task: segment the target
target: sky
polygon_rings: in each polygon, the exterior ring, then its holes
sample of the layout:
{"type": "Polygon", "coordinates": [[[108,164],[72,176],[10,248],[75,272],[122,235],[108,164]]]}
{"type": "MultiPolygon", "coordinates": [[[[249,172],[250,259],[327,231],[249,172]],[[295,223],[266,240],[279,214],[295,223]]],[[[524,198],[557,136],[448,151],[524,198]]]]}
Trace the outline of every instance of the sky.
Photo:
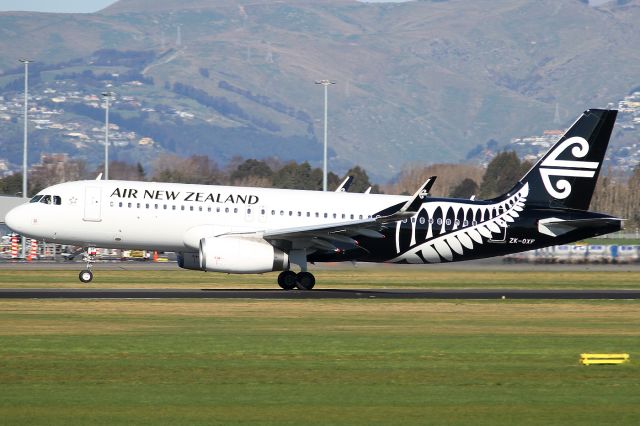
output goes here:
{"type": "Polygon", "coordinates": [[[115,0],[0,0],[0,11],[26,11],[49,12],[72,13],[89,13],[98,11],[115,2],[115,0]]]}
{"type": "MultiPolygon", "coordinates": [[[[0,0],[0,12],[5,11],[28,11],[47,12],[70,13],[90,13],[98,11],[115,2],[115,0],[0,0]]],[[[400,2],[408,0],[363,0],[369,2],[400,2]]]]}
{"type": "MultiPolygon", "coordinates": [[[[98,11],[115,2],[115,0],[0,0],[0,12],[5,11],[28,11],[47,12],[70,13],[90,13],[98,11]]],[[[401,2],[409,0],[359,0],[369,2],[401,2]]],[[[608,2],[609,0],[590,0],[592,5],[596,5],[608,2]]]]}

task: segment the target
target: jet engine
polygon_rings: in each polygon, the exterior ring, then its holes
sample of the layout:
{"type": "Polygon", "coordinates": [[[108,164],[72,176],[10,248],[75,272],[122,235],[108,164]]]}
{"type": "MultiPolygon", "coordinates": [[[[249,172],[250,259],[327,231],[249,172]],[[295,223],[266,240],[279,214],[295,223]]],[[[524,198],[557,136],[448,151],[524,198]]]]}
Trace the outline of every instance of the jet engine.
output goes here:
{"type": "Polygon", "coordinates": [[[177,262],[179,267],[184,269],[193,270],[202,270],[200,266],[199,253],[195,252],[181,252],[177,254],[177,262]]]}
{"type": "Polygon", "coordinates": [[[274,247],[266,241],[259,239],[225,236],[204,238],[200,239],[199,262],[200,269],[206,271],[233,273],[260,273],[285,270],[289,268],[289,259],[286,253],[274,247]]]}

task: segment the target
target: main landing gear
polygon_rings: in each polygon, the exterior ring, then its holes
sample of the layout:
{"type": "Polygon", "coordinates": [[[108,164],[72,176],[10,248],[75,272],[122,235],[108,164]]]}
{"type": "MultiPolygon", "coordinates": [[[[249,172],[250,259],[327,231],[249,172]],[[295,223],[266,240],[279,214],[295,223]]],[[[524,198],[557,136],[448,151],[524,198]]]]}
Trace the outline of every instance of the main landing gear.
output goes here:
{"type": "Polygon", "coordinates": [[[312,290],[315,284],[315,279],[314,275],[310,273],[305,271],[298,273],[288,270],[280,273],[278,277],[278,283],[281,288],[285,290],[291,290],[297,288],[300,290],[312,290]]]}
{"type": "Polygon", "coordinates": [[[84,254],[83,259],[87,264],[86,269],[80,271],[79,276],[79,280],[83,283],[87,283],[91,282],[93,278],[92,265],[95,260],[95,255],[96,257],[97,252],[96,248],[90,246],[84,254]]]}

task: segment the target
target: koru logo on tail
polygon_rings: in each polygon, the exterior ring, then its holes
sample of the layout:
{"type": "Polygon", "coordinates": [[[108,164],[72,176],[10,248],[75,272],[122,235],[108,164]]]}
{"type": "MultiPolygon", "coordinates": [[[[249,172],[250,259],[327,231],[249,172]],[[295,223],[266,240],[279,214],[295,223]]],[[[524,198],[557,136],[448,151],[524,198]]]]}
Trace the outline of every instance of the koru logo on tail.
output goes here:
{"type": "Polygon", "coordinates": [[[572,189],[571,184],[567,179],[558,179],[555,184],[551,182],[550,176],[565,177],[576,177],[593,178],[599,165],[598,162],[577,161],[565,160],[557,160],[560,155],[572,146],[571,153],[575,158],[583,158],[589,153],[589,144],[583,137],[571,137],[557,146],[542,163],[540,169],[540,174],[544,185],[548,193],[553,197],[557,199],[566,199],[570,194],[572,189]]]}

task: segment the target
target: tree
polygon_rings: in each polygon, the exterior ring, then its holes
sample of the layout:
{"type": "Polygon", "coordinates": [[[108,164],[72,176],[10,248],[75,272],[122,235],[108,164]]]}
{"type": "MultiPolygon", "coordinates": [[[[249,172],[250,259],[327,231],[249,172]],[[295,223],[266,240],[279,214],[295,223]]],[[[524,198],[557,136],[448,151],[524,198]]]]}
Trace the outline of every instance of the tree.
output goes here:
{"type": "Polygon", "coordinates": [[[322,171],[318,177],[318,174],[312,177],[312,169],[308,162],[305,162],[299,165],[294,162],[290,162],[275,173],[273,177],[273,184],[275,188],[303,189],[316,190],[321,188],[322,183],[322,171]]]}
{"type": "Polygon", "coordinates": [[[5,177],[0,179],[0,193],[8,195],[21,195],[22,189],[22,173],[20,172],[18,173],[14,173],[5,177]]]}
{"type": "Polygon", "coordinates": [[[466,164],[433,164],[428,166],[418,165],[406,167],[398,177],[395,183],[385,186],[384,190],[387,193],[411,195],[431,176],[437,176],[436,182],[431,191],[432,195],[437,197],[448,196],[453,188],[457,187],[466,177],[479,183],[484,173],[484,169],[479,166],[466,164]]]}
{"type": "Polygon", "coordinates": [[[463,198],[467,199],[474,195],[477,195],[479,189],[478,185],[474,180],[469,178],[466,178],[451,190],[450,197],[457,198],[463,198]]]}
{"type": "Polygon", "coordinates": [[[513,187],[518,180],[531,168],[531,164],[525,161],[521,162],[514,151],[506,151],[497,154],[488,165],[480,185],[479,196],[486,199],[494,197],[504,193],[513,187]]]}
{"type": "MultiPolygon", "coordinates": [[[[370,181],[367,173],[364,169],[359,166],[354,166],[346,173],[342,180],[337,183],[334,188],[340,183],[348,176],[353,176],[354,180],[348,192],[363,192],[370,187],[374,186],[370,181]]],[[[377,193],[381,192],[378,186],[376,184],[372,191],[372,192],[377,193]]]]}
{"type": "Polygon", "coordinates": [[[28,184],[29,184],[29,195],[32,195],[49,186],[60,183],[84,179],[88,177],[85,160],[70,159],[66,154],[52,154],[42,156],[40,164],[34,165],[30,172],[28,184]]]}
{"type": "Polygon", "coordinates": [[[216,164],[205,155],[195,155],[185,158],[174,155],[162,155],[156,161],[154,166],[155,172],[152,179],[157,181],[166,182],[190,183],[199,184],[219,184],[221,180],[221,174],[216,164]]]}
{"type": "MultiPolygon", "coordinates": [[[[132,180],[139,181],[144,180],[145,176],[144,169],[140,163],[134,165],[121,161],[109,161],[109,178],[119,180],[132,180]]],[[[100,164],[96,169],[95,174],[102,173],[104,172],[104,164],[100,164]]]]}
{"type": "Polygon", "coordinates": [[[231,173],[230,178],[232,183],[238,182],[251,177],[271,179],[274,173],[272,169],[263,161],[253,159],[249,159],[238,165],[236,169],[231,173]]]}

